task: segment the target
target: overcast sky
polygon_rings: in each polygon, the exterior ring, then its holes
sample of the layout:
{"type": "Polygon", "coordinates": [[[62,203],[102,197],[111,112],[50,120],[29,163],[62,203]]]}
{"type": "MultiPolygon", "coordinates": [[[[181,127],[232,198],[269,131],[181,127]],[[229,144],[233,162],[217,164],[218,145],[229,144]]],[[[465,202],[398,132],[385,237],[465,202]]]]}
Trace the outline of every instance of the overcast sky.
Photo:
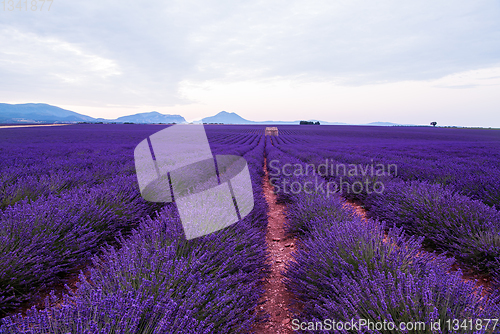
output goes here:
{"type": "Polygon", "coordinates": [[[0,103],[48,103],[95,117],[114,118],[124,115],[155,110],[167,114],[179,114],[191,121],[225,110],[252,120],[286,120],[309,119],[354,123],[385,121],[409,124],[426,124],[435,120],[441,125],[500,127],[500,0],[400,1],[289,1],[154,1],[71,1],[54,0],[48,12],[49,1],[40,12],[40,0],[36,12],[30,7],[9,11],[10,4],[0,5],[0,103]]]}

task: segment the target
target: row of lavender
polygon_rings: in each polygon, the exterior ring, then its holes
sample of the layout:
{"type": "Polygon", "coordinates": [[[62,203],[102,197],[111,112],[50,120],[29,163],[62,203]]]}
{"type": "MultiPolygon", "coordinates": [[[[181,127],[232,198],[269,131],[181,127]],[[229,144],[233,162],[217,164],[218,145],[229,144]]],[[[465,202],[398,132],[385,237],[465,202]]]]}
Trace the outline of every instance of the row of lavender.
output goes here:
{"type": "MultiPolygon", "coordinates": [[[[0,277],[0,292],[4,293],[0,305],[6,310],[32,297],[44,285],[56,281],[100,251],[106,241],[113,241],[117,234],[131,229],[144,217],[160,207],[146,203],[140,198],[134,175],[123,174],[100,182],[77,182],[65,192],[40,194],[34,199],[25,198],[5,208],[1,214],[2,249],[0,277]]],[[[114,174],[111,155],[115,154],[122,171],[133,170],[133,149],[140,140],[159,130],[157,126],[102,126],[73,126],[69,132],[37,131],[30,133],[23,146],[33,148],[33,156],[19,157],[10,162],[22,164],[33,160],[39,163],[47,162],[48,168],[70,165],[74,165],[77,172],[78,162],[71,162],[75,155],[88,155],[84,159],[95,159],[93,166],[100,165],[99,155],[103,156],[104,165],[108,165],[114,174]],[[85,144],[86,151],[80,151],[85,144]],[[73,149],[74,155],[67,155],[73,149]]],[[[265,221],[265,204],[259,192],[259,181],[263,155],[263,144],[258,148],[258,135],[249,131],[244,135],[234,131],[208,131],[211,145],[215,152],[242,155],[248,151],[250,164],[257,201],[256,208],[246,224],[262,225],[265,221]],[[231,146],[223,139],[227,136],[232,137],[231,146]]],[[[255,265],[256,260],[250,257],[252,252],[258,253],[264,248],[259,248],[258,235],[255,229],[245,228],[252,249],[238,248],[240,260],[236,268],[241,268],[242,252],[249,252],[249,266],[255,265]]],[[[8,134],[2,133],[6,140],[17,137],[17,147],[12,141],[10,146],[3,147],[2,154],[8,157],[13,155],[23,144],[19,139],[25,133],[16,132],[8,134]]],[[[171,226],[178,225],[178,218],[166,213],[171,226]]],[[[50,309],[55,312],[61,312],[68,323],[77,319],[69,317],[66,311],[50,309]]],[[[197,253],[205,246],[201,244],[192,250],[197,257],[210,258],[197,253]]],[[[36,312],[25,321],[36,321],[41,314],[36,312]]],[[[2,170],[2,175],[16,172],[16,168],[2,170]]],[[[216,267],[209,269],[211,259],[207,264],[206,270],[210,272],[217,271],[216,267]]],[[[123,237],[116,246],[118,250],[125,244],[123,237]]],[[[100,312],[99,302],[95,299],[95,310],[100,312]]],[[[54,332],[46,327],[38,332],[54,332]]],[[[141,233],[135,232],[133,238],[141,238],[141,233]]],[[[235,273],[222,270],[227,277],[235,273]]],[[[227,242],[235,242],[229,234],[227,242]]],[[[57,174],[57,170],[50,170],[51,175],[57,174]]],[[[100,302],[109,303],[108,297],[100,302]]],[[[179,230],[173,227],[177,234],[180,239],[179,230]]],[[[109,323],[101,318],[101,324],[109,323]]],[[[39,172],[46,171],[40,166],[39,172]]],[[[96,170],[88,170],[91,175],[96,170]]],[[[159,220],[154,224],[163,224],[159,220]]],[[[108,254],[102,258],[108,260],[108,254]]],[[[258,273],[264,272],[261,267],[258,273]]],[[[24,321],[18,318],[19,324],[24,321]]],[[[117,262],[121,267],[125,264],[117,262]]],[[[98,278],[93,276],[92,282],[98,278]]],[[[125,304],[119,307],[127,308],[125,304]]]]}
{"type": "MultiPolygon", "coordinates": [[[[104,126],[75,125],[70,127],[54,128],[5,129],[0,132],[0,157],[0,210],[19,201],[32,200],[50,195],[57,195],[73,188],[84,186],[88,188],[101,184],[116,175],[133,175],[135,171],[132,158],[134,146],[144,138],[162,128],[158,126],[144,125],[137,125],[124,127],[108,125],[104,126]]],[[[246,128],[232,134],[227,138],[222,139],[222,143],[229,143],[234,139],[241,140],[255,134],[260,129],[250,129],[246,128]]],[[[215,137],[210,144],[216,145],[220,140],[215,137]]]]}
{"type": "MultiPolygon", "coordinates": [[[[461,280],[461,272],[450,272],[454,260],[441,255],[420,253],[422,238],[407,237],[401,228],[391,228],[377,221],[362,219],[339,195],[327,196],[319,192],[294,192],[290,180],[302,183],[318,181],[312,175],[289,175],[275,175],[275,183],[288,186],[282,187],[278,193],[280,200],[287,202],[287,230],[300,236],[301,245],[285,274],[287,287],[292,291],[297,299],[296,312],[297,321],[292,321],[292,328],[304,332],[314,332],[318,330],[364,333],[435,333],[494,333],[492,324],[487,328],[483,318],[498,318],[500,314],[493,295],[488,299],[481,297],[481,288],[476,287],[474,282],[461,280]],[[450,319],[467,319],[467,323],[446,322],[450,319]]],[[[304,162],[280,150],[269,140],[266,147],[266,152],[270,170],[272,161],[279,162],[280,169],[287,164],[305,166],[304,162]]]]}
{"type": "MultiPolygon", "coordinates": [[[[276,139],[281,148],[293,155],[299,154],[302,160],[318,165],[324,164],[326,159],[332,164],[340,163],[370,166],[397,164],[397,177],[409,181],[415,180],[441,184],[473,199],[478,199],[491,206],[500,206],[500,134],[499,130],[421,128],[413,127],[350,127],[328,126],[312,130],[307,127],[289,129],[290,134],[276,139]]],[[[371,168],[367,171],[371,175],[371,168]]]]}
{"type": "MultiPolygon", "coordinates": [[[[232,139],[237,145],[211,145],[214,153],[243,155],[249,164],[255,200],[255,206],[250,215],[238,223],[224,230],[199,238],[187,241],[184,236],[174,204],[170,204],[154,219],[146,218],[129,238],[120,238],[118,247],[108,247],[100,257],[93,257],[94,268],[88,281],[83,275],[77,292],[64,297],[58,306],[48,307],[44,311],[30,310],[27,317],[16,316],[4,319],[3,329],[8,333],[65,333],[69,332],[88,333],[204,333],[249,332],[252,324],[262,316],[256,311],[262,293],[260,283],[267,271],[264,232],[267,221],[267,210],[261,187],[262,168],[264,153],[264,143],[254,136],[245,142],[232,139]]],[[[207,130],[211,144],[217,142],[212,135],[211,129],[207,130]]],[[[231,129],[225,128],[224,133],[231,136],[231,129]]]]}
{"type": "Polygon", "coordinates": [[[76,125],[67,127],[2,129],[0,139],[3,144],[0,150],[1,160],[0,205],[0,314],[11,310],[22,302],[31,300],[37,292],[45,286],[58,283],[69,272],[90,260],[91,256],[107,241],[113,241],[118,231],[130,229],[145,215],[154,213],[160,206],[147,203],[140,197],[133,172],[133,147],[144,137],[154,132],[156,128],[141,126],[133,129],[116,126],[105,127],[76,125]]]}
{"type": "Polygon", "coordinates": [[[73,188],[84,186],[89,188],[102,183],[116,175],[132,175],[134,169],[130,162],[130,153],[128,152],[141,137],[151,133],[151,127],[144,127],[132,129],[86,126],[70,126],[72,127],[49,128],[3,129],[0,133],[0,139],[2,143],[0,150],[0,209],[3,209],[19,201],[32,200],[50,195],[57,195],[73,188]]]}
{"type": "Polygon", "coordinates": [[[391,128],[385,129],[353,128],[351,133],[343,133],[350,141],[331,141],[339,139],[336,127],[321,134],[309,137],[299,133],[275,142],[281,149],[316,167],[328,160],[329,166],[347,166],[347,173],[337,169],[325,176],[328,181],[341,186],[343,197],[359,201],[368,209],[371,216],[385,221],[391,225],[403,226],[408,233],[423,236],[425,245],[441,251],[447,251],[476,272],[500,282],[500,214],[494,206],[499,204],[500,178],[500,132],[491,130],[440,129],[433,134],[434,129],[405,129],[391,128]],[[367,167],[369,171],[364,175],[362,169],[367,167]],[[324,138],[329,138],[327,146],[324,138]],[[375,172],[370,172],[373,165],[375,172]],[[312,144],[313,139],[319,140],[312,144]]]}

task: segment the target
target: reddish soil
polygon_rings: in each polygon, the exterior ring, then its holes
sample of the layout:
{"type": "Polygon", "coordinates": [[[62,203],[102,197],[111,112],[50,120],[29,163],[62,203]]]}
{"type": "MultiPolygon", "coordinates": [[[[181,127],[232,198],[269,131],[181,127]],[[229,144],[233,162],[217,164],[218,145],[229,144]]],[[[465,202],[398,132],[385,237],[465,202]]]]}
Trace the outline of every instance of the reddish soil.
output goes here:
{"type": "Polygon", "coordinates": [[[3,315],[0,314],[1,317],[15,314],[20,313],[24,316],[26,316],[28,310],[35,306],[39,310],[45,309],[46,305],[44,300],[51,295],[51,291],[54,291],[55,295],[62,298],[63,293],[68,295],[67,285],[71,291],[76,292],[77,288],[77,284],[80,280],[79,276],[81,270],[87,279],[89,279],[90,275],[89,263],[78,267],[70,273],[68,273],[65,277],[60,279],[57,283],[53,283],[39,291],[30,299],[22,304],[18,307],[11,311],[3,315]]]}
{"type": "Polygon", "coordinates": [[[352,202],[346,200],[346,206],[350,207],[354,209],[357,215],[364,219],[367,219],[367,213],[365,209],[360,205],[356,203],[352,202]]]}
{"type": "Polygon", "coordinates": [[[292,299],[292,294],[287,290],[283,281],[283,277],[282,273],[286,266],[287,262],[291,260],[293,251],[297,248],[296,239],[286,235],[284,229],[285,215],[284,213],[285,205],[276,203],[276,195],[269,181],[267,166],[266,162],[264,163],[265,175],[263,182],[263,188],[265,196],[269,208],[268,217],[269,215],[266,237],[266,241],[270,258],[271,271],[268,277],[264,283],[265,292],[263,298],[264,303],[260,306],[261,310],[267,312],[270,316],[268,322],[260,323],[253,328],[258,333],[266,333],[279,334],[292,333],[291,324],[292,316],[289,309],[292,299]]]}

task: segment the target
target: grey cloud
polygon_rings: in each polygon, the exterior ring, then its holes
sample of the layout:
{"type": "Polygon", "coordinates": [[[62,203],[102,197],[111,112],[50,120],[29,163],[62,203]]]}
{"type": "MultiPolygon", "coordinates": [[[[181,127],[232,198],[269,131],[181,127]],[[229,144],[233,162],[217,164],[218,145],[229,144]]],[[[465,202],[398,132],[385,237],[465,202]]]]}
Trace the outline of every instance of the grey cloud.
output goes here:
{"type": "Polygon", "coordinates": [[[41,101],[48,96],[63,96],[72,103],[101,104],[140,104],[171,105],[188,102],[177,95],[177,87],[182,80],[200,81],[213,79],[231,81],[285,77],[307,80],[326,80],[351,85],[408,80],[425,80],[438,78],[452,73],[496,65],[500,62],[500,7],[497,1],[420,1],[416,2],[384,1],[375,2],[365,1],[168,1],[96,1],[54,2],[50,12],[5,12],[0,23],[0,31],[31,37],[32,47],[16,46],[15,36],[0,39],[5,46],[0,47],[0,89],[19,99],[29,94],[41,101]],[[104,76],[93,70],[88,59],[99,59],[115,64],[117,73],[104,76]],[[49,40],[74,46],[77,53],[51,46],[49,40]],[[33,58],[22,56],[16,68],[16,50],[20,52],[35,52],[33,58]],[[45,58],[45,64],[33,60],[45,58]],[[73,82],[64,79],[79,78],[73,82]]]}

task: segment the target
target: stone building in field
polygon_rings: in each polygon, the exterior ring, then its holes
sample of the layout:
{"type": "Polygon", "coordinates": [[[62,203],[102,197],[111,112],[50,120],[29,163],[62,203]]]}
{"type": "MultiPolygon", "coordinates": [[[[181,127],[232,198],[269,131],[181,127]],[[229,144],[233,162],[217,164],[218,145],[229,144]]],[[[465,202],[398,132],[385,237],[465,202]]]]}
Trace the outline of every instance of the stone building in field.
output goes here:
{"type": "Polygon", "coordinates": [[[266,137],[267,135],[272,136],[278,136],[279,132],[277,128],[278,127],[266,127],[265,132],[266,137]]]}

